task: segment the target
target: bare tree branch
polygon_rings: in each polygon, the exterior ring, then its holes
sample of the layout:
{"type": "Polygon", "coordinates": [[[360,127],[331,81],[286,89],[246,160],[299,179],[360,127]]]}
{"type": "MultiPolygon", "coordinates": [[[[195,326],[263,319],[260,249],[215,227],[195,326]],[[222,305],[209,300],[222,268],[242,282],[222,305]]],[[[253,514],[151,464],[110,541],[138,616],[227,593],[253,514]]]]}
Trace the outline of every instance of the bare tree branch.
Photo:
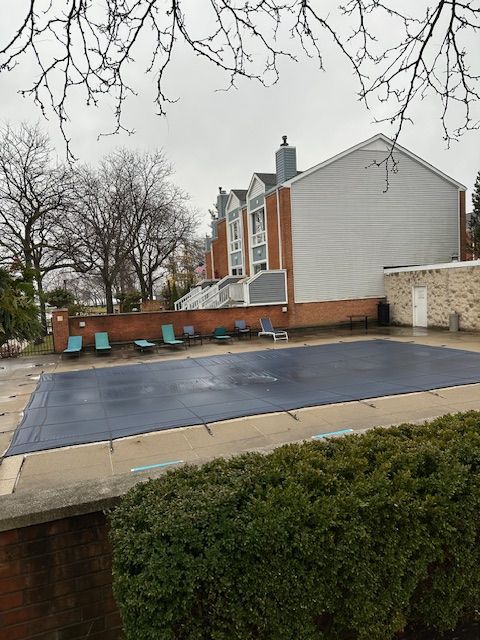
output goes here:
{"type": "Polygon", "coordinates": [[[189,5],[183,0],[107,0],[101,3],[90,0],[30,0],[17,27],[0,46],[0,73],[13,71],[27,59],[34,61],[38,71],[31,85],[22,89],[21,93],[32,97],[45,116],[51,109],[56,115],[71,158],[72,154],[68,132],[68,105],[81,88],[86,105],[97,106],[108,97],[115,102],[113,133],[130,130],[123,122],[123,108],[126,100],[136,94],[135,86],[126,79],[128,69],[136,64],[135,58],[146,42],[150,55],[145,72],[154,75],[157,89],[155,101],[158,114],[164,114],[167,104],[176,101],[166,90],[169,70],[179,45],[187,45],[193,53],[227,74],[228,87],[234,87],[238,78],[248,78],[268,86],[278,81],[281,58],[297,60],[300,52],[317,59],[320,69],[324,68],[322,49],[331,42],[347,60],[358,82],[359,97],[367,107],[377,109],[377,102],[385,103],[391,111],[378,122],[388,121],[396,126],[395,142],[405,123],[411,119],[413,106],[428,96],[436,98],[440,106],[439,115],[447,144],[480,125],[472,107],[479,101],[480,64],[478,53],[467,46],[480,31],[480,0],[418,0],[416,5],[390,0],[347,0],[340,6],[333,0],[324,4],[308,0],[199,0],[194,5],[205,19],[206,27],[200,28],[190,16],[189,5]],[[415,7],[415,13],[410,13],[406,6],[415,7]]]}

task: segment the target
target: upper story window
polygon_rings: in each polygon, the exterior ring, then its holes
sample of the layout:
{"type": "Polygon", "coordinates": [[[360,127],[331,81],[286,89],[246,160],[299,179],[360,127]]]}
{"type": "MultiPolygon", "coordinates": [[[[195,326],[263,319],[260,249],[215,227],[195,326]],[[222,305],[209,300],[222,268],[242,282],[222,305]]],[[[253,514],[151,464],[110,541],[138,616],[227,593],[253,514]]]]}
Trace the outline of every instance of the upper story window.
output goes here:
{"type": "Polygon", "coordinates": [[[252,218],[252,246],[256,246],[265,243],[266,239],[265,224],[265,213],[264,208],[261,208],[251,214],[252,218]]]}
{"type": "Polygon", "coordinates": [[[242,246],[240,219],[236,219],[230,223],[229,228],[230,226],[230,253],[232,253],[241,250],[242,246]]]}

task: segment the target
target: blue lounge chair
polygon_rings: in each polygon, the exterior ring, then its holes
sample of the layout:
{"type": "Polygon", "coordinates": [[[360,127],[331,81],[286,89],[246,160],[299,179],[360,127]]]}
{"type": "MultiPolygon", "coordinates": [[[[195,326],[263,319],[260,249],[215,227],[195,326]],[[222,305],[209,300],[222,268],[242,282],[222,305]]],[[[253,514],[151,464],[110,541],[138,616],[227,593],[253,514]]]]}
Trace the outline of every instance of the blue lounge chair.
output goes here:
{"type": "Polygon", "coordinates": [[[67,348],[63,352],[64,354],[73,355],[79,356],[82,349],[82,340],[83,342],[82,336],[69,336],[68,341],[67,348]]]}
{"type": "Polygon", "coordinates": [[[109,353],[111,350],[111,346],[109,342],[108,332],[96,332],[95,335],[95,348],[97,355],[101,353],[109,353]]]}
{"type": "Polygon", "coordinates": [[[134,340],[134,347],[142,352],[147,351],[147,352],[152,350],[156,348],[157,346],[156,344],[147,340],[144,339],[134,340]]]}
{"type": "Polygon", "coordinates": [[[173,326],[171,323],[167,325],[162,325],[162,335],[164,344],[171,346],[179,346],[181,345],[187,347],[187,345],[185,341],[175,337],[173,326]]]}
{"type": "Polygon", "coordinates": [[[258,333],[258,337],[264,335],[273,337],[274,341],[280,340],[284,340],[288,341],[288,333],[284,330],[275,330],[269,318],[264,317],[260,319],[261,328],[262,330],[258,333]]]}
{"type": "Polygon", "coordinates": [[[220,342],[224,342],[228,341],[232,339],[232,336],[228,335],[225,327],[216,327],[213,332],[211,338],[212,338],[220,342]]]}
{"type": "Polygon", "coordinates": [[[250,327],[247,325],[245,320],[235,320],[234,323],[234,330],[236,333],[238,338],[239,338],[243,335],[247,335],[248,334],[251,340],[252,335],[252,331],[250,327]]]}
{"type": "Polygon", "coordinates": [[[184,326],[183,329],[183,335],[188,341],[190,347],[191,341],[195,342],[195,340],[200,340],[200,343],[202,346],[203,342],[202,335],[198,333],[195,332],[194,327],[195,326],[184,326]]]}

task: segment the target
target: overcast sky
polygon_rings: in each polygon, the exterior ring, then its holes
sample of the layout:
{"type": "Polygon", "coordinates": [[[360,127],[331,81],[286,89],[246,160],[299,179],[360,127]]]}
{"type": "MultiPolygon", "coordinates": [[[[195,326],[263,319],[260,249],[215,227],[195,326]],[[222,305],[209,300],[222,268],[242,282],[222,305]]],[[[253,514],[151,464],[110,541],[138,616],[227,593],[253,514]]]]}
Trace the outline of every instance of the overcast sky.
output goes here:
{"type": "MultiPolygon", "coordinates": [[[[171,96],[180,98],[178,102],[169,106],[167,117],[155,116],[153,79],[142,75],[143,66],[138,65],[135,74],[139,95],[131,100],[125,110],[125,123],[136,130],[135,136],[120,135],[97,140],[98,133],[108,131],[112,125],[112,104],[101,109],[87,108],[81,99],[69,105],[70,123],[73,150],[81,161],[93,162],[116,146],[123,145],[140,150],[162,148],[175,167],[177,183],[190,194],[192,203],[203,215],[202,233],[207,229],[208,211],[215,199],[218,188],[247,188],[253,171],[274,172],[274,155],[284,133],[297,149],[298,168],[304,170],[379,132],[392,135],[394,129],[386,124],[374,124],[374,116],[356,99],[357,86],[348,67],[332,47],[326,46],[325,72],[320,72],[314,61],[286,62],[281,65],[281,78],[277,85],[267,88],[246,80],[240,81],[238,90],[216,91],[226,85],[225,77],[209,64],[196,58],[184,47],[179,47],[168,85],[171,96]]],[[[427,99],[412,112],[414,125],[406,124],[399,143],[468,187],[467,210],[471,210],[471,192],[480,164],[480,132],[467,133],[448,151],[442,137],[439,106],[427,99]]],[[[8,74],[0,74],[0,120],[14,124],[24,120],[34,122],[38,119],[51,135],[60,156],[65,152],[53,117],[46,123],[30,99],[20,97],[17,91],[28,83],[29,65],[25,64],[8,74]]],[[[2,19],[0,26],[0,44],[5,43],[20,12],[20,1],[0,0],[2,19]]],[[[480,61],[480,37],[470,43],[480,61]]],[[[196,2],[192,4],[192,11],[198,11],[196,2]]]]}

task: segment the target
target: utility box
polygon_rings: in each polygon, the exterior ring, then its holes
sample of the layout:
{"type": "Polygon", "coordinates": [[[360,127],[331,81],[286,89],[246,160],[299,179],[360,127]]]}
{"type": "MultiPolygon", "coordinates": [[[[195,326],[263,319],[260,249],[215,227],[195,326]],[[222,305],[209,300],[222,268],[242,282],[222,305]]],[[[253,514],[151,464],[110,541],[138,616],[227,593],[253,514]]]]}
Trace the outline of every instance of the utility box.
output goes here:
{"type": "Polygon", "coordinates": [[[378,303],[377,314],[377,318],[378,324],[382,326],[386,326],[390,324],[390,305],[386,301],[382,301],[378,303]]]}
{"type": "Polygon", "coordinates": [[[452,332],[458,332],[459,330],[459,314],[455,312],[449,315],[449,330],[452,332]]]}

